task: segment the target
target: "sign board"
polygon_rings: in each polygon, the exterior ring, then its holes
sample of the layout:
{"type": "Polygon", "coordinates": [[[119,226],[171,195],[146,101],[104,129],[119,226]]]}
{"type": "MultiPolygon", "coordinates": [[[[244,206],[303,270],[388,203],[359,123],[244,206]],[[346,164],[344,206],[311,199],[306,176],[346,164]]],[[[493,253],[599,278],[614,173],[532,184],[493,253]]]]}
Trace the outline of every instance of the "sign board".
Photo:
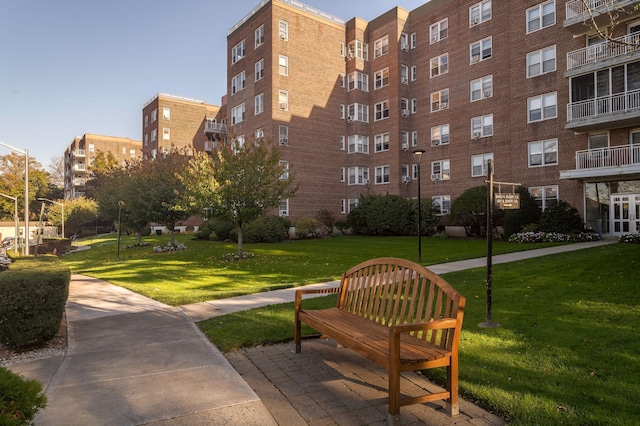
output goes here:
{"type": "Polygon", "coordinates": [[[498,209],[506,210],[507,209],[519,209],[519,201],[520,201],[518,193],[495,193],[495,202],[498,209]]]}

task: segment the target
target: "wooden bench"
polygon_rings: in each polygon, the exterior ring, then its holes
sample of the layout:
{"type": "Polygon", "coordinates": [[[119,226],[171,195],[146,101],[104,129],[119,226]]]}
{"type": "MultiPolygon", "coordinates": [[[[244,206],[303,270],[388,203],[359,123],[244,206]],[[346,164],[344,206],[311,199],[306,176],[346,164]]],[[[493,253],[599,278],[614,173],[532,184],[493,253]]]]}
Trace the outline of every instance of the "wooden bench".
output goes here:
{"type": "Polygon", "coordinates": [[[324,335],[368,358],[389,371],[388,407],[391,422],[398,422],[400,406],[446,399],[448,413],[453,416],[459,414],[458,391],[458,348],[466,299],[442,278],[426,268],[414,262],[395,258],[379,258],[363,262],[344,273],[339,287],[328,289],[300,289],[295,292],[295,324],[294,337],[296,352],[301,352],[301,323],[305,323],[324,335]],[[400,397],[400,374],[405,371],[416,371],[436,367],[447,367],[447,384],[444,392],[412,397],[400,397]],[[337,306],[329,309],[303,310],[303,295],[312,293],[338,293],[337,306]]]}

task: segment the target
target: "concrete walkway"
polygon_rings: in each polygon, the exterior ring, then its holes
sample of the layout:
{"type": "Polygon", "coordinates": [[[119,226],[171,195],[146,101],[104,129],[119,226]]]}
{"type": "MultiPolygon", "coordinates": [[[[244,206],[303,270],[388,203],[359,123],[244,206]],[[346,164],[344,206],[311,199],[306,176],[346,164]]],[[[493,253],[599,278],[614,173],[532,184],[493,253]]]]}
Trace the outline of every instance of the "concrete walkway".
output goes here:
{"type": "MultiPolygon", "coordinates": [[[[367,360],[349,351],[330,348],[325,341],[306,342],[303,354],[294,355],[291,343],[238,351],[227,355],[234,366],[200,332],[194,321],[268,304],[292,302],[295,288],[179,307],[171,307],[103,281],[73,274],[66,310],[68,337],[67,355],[10,365],[10,369],[28,378],[40,381],[45,387],[50,404],[36,416],[36,425],[199,425],[384,424],[386,409],[386,373],[367,360]]],[[[442,413],[436,404],[416,405],[401,409],[403,424],[445,424],[492,425],[503,424],[502,420],[464,401],[461,405],[461,416],[452,419],[442,413]]],[[[521,252],[493,257],[494,264],[598,246],[615,242],[607,240],[521,252]]],[[[429,267],[439,273],[485,266],[486,259],[475,259],[429,267]]],[[[405,387],[430,389],[434,386],[417,374],[405,376],[405,387]]],[[[331,282],[314,285],[327,287],[338,283],[331,282]]]]}

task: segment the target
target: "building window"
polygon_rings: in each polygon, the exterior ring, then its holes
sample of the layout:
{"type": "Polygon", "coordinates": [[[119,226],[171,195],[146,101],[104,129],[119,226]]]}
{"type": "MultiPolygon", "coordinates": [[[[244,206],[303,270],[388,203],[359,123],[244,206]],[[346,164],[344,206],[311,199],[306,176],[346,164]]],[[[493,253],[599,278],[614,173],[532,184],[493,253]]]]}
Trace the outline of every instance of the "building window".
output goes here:
{"type": "Polygon", "coordinates": [[[432,196],[432,201],[435,206],[437,206],[437,212],[436,214],[440,215],[444,215],[449,214],[451,206],[451,199],[450,195],[439,195],[437,196],[432,196]]]}
{"type": "Polygon", "coordinates": [[[355,198],[357,199],[350,199],[348,200],[349,206],[349,212],[354,209],[358,207],[359,201],[359,199],[355,198]]]}
{"type": "Polygon", "coordinates": [[[260,113],[264,112],[264,93],[260,93],[259,95],[255,96],[254,103],[254,115],[262,114],[260,113]]]}
{"type": "Polygon", "coordinates": [[[122,147],[122,155],[126,155],[126,147],[122,147]]]}
{"type": "Polygon", "coordinates": [[[255,31],[255,42],[254,47],[257,48],[263,44],[264,44],[264,25],[259,26],[255,31]]]}
{"type": "Polygon", "coordinates": [[[288,111],[289,108],[288,101],[289,103],[288,92],[283,90],[279,90],[278,95],[278,101],[279,109],[281,110],[288,111]]]}
{"type": "Polygon", "coordinates": [[[486,154],[475,155],[471,157],[472,169],[472,177],[478,177],[487,175],[487,165],[489,160],[493,160],[493,153],[488,153],[486,154]]]}
{"type": "Polygon", "coordinates": [[[401,98],[400,101],[400,107],[401,113],[403,117],[408,117],[410,113],[409,106],[409,99],[405,98],[401,98]]]}
{"type": "Polygon", "coordinates": [[[488,59],[492,57],[492,37],[488,37],[481,40],[470,44],[470,63],[473,64],[488,59]]]}
{"type": "Polygon", "coordinates": [[[607,131],[602,133],[590,133],[588,137],[588,149],[592,150],[596,149],[607,148],[609,145],[609,135],[607,131]]]}
{"type": "Polygon", "coordinates": [[[386,68],[379,71],[375,72],[374,77],[374,85],[375,89],[378,89],[388,85],[389,83],[389,68],[386,68]]]}
{"type": "Polygon", "coordinates": [[[95,151],[95,145],[93,144],[88,144],[88,152],[90,153],[94,153],[95,151]]]}
{"type": "Polygon", "coordinates": [[[390,182],[389,171],[389,166],[387,165],[385,166],[379,166],[375,168],[375,184],[386,184],[390,182]]]}
{"type": "Polygon", "coordinates": [[[345,167],[341,167],[340,172],[340,180],[341,182],[345,182],[346,178],[346,171],[345,167]]]}
{"type": "Polygon", "coordinates": [[[559,193],[557,184],[556,185],[548,186],[530,187],[529,190],[530,195],[535,199],[538,205],[543,211],[549,206],[558,202],[559,198],[559,193]]]}
{"type": "Polygon", "coordinates": [[[170,128],[166,127],[164,127],[163,130],[163,140],[170,140],[170,128]]]}
{"type": "Polygon", "coordinates": [[[491,97],[493,95],[492,80],[492,76],[490,75],[474,80],[472,80],[470,84],[470,90],[471,102],[491,97]]]}
{"type": "Polygon", "coordinates": [[[357,104],[352,104],[348,106],[348,121],[354,121],[369,122],[369,106],[364,104],[360,104],[356,103],[357,104]]]}
{"type": "Polygon", "coordinates": [[[152,129],[151,134],[151,142],[155,142],[157,139],[157,129],[152,129]]]}
{"type": "Polygon", "coordinates": [[[148,126],[149,122],[149,117],[148,115],[144,115],[144,125],[145,127],[148,126]]]}
{"type": "Polygon", "coordinates": [[[446,159],[448,160],[443,160],[435,161],[431,163],[431,178],[433,181],[448,180],[450,179],[450,160],[446,159]]]}
{"type": "Polygon", "coordinates": [[[527,77],[532,77],[551,72],[556,71],[556,46],[554,45],[527,54],[527,77]]]}
{"type": "Polygon", "coordinates": [[[388,53],[389,49],[389,36],[385,35],[374,42],[374,58],[378,58],[384,54],[388,53]]]}
{"type": "Polygon", "coordinates": [[[284,125],[280,125],[279,128],[279,144],[282,145],[288,145],[289,143],[289,130],[288,126],[284,125]]]}
{"type": "Polygon", "coordinates": [[[409,68],[408,66],[403,64],[403,65],[400,66],[400,79],[402,84],[408,84],[409,82],[409,68]]]}
{"type": "Polygon", "coordinates": [[[362,59],[368,61],[368,44],[364,43],[359,40],[355,40],[350,42],[348,46],[348,51],[347,55],[348,59],[357,58],[362,59]]]}
{"type": "Polygon", "coordinates": [[[279,74],[284,76],[288,76],[288,57],[284,55],[279,55],[279,74]]]}
{"type": "Polygon", "coordinates": [[[432,44],[444,39],[448,37],[448,18],[446,18],[430,26],[430,43],[432,44]]]}
{"type": "Polygon", "coordinates": [[[449,124],[442,124],[444,125],[435,126],[431,128],[431,146],[437,146],[442,145],[449,144],[450,140],[449,129],[449,124]]]}
{"type": "Polygon", "coordinates": [[[401,50],[406,51],[410,50],[409,49],[409,39],[408,34],[404,33],[401,33],[400,42],[400,44],[401,50]]]}
{"type": "Polygon", "coordinates": [[[245,71],[242,71],[242,72],[238,74],[232,78],[231,89],[231,93],[232,95],[244,89],[245,87],[245,71]]]}
{"type": "Polygon", "coordinates": [[[279,208],[279,216],[285,217],[289,216],[289,199],[285,199],[285,200],[280,201],[279,208]]]}
{"type": "Polygon", "coordinates": [[[473,117],[471,120],[471,138],[476,139],[493,135],[493,114],[489,114],[483,116],[473,117]]]}
{"type": "Polygon", "coordinates": [[[153,109],[155,110],[152,110],[151,115],[151,121],[152,123],[156,121],[157,121],[157,109],[153,109]]]}
{"type": "Polygon", "coordinates": [[[149,141],[149,135],[145,133],[144,136],[144,146],[148,146],[147,145],[149,141]]]}
{"type": "Polygon", "coordinates": [[[417,113],[417,100],[416,98],[412,98],[411,101],[411,113],[413,114],[417,113]]]}
{"type": "MultiPolygon", "coordinates": [[[[341,104],[340,107],[340,119],[345,119],[346,112],[346,108],[344,104],[341,104]]],[[[353,119],[352,117],[350,121],[353,119]]]]}
{"type": "Polygon", "coordinates": [[[232,123],[230,124],[234,125],[244,121],[245,117],[245,104],[243,103],[231,109],[231,119],[232,123]]]}
{"type": "Polygon", "coordinates": [[[533,167],[554,165],[558,165],[558,139],[549,139],[549,140],[530,142],[528,145],[528,149],[529,167],[533,167]]]}
{"type": "Polygon", "coordinates": [[[388,101],[384,101],[382,102],[376,103],[374,107],[375,109],[375,117],[374,121],[378,121],[389,117],[389,103],[388,101]]]}
{"type": "Polygon", "coordinates": [[[369,169],[364,167],[349,167],[348,172],[349,176],[348,185],[369,185],[369,169]]]}
{"type": "Polygon", "coordinates": [[[443,110],[449,107],[449,88],[438,91],[431,93],[431,112],[443,110]]]}
{"type": "Polygon", "coordinates": [[[431,58],[430,63],[430,78],[432,78],[444,74],[448,72],[448,52],[437,57],[431,58]]]}
{"type": "Polygon", "coordinates": [[[469,26],[472,27],[486,21],[490,20],[492,16],[491,4],[491,0],[484,0],[469,7],[469,26]]]}
{"type": "Polygon", "coordinates": [[[418,138],[418,132],[416,131],[412,131],[411,136],[411,144],[413,147],[417,146],[418,138]]]}
{"type": "Polygon", "coordinates": [[[241,42],[235,45],[232,49],[232,64],[236,63],[237,62],[242,59],[245,55],[245,40],[242,40],[241,42]]]}
{"type": "Polygon", "coordinates": [[[130,154],[130,158],[135,158],[136,156],[136,150],[134,149],[130,149],[129,156],[130,154]]]}
{"type": "Polygon", "coordinates": [[[289,162],[287,161],[281,160],[280,159],[279,164],[282,170],[282,174],[280,176],[280,180],[285,180],[289,179],[289,162]]]}
{"type": "Polygon", "coordinates": [[[163,119],[166,120],[170,120],[170,108],[168,107],[163,107],[163,119]]]}
{"type": "Polygon", "coordinates": [[[256,129],[254,133],[254,137],[256,145],[257,146],[260,141],[264,139],[264,128],[258,128],[260,129],[256,129]]]}
{"type": "Polygon", "coordinates": [[[418,179],[418,165],[416,164],[412,164],[411,167],[411,179],[415,180],[418,179]]]}
{"type": "Polygon", "coordinates": [[[557,117],[557,93],[553,92],[534,97],[528,99],[527,103],[528,107],[528,121],[531,122],[540,121],[557,117]]]}
{"type": "Polygon", "coordinates": [[[289,28],[288,23],[287,21],[281,20],[279,22],[279,35],[280,39],[284,41],[288,41],[289,28]]]}
{"type": "Polygon", "coordinates": [[[347,88],[350,91],[356,89],[361,90],[368,93],[368,75],[358,71],[348,75],[347,88]]]}
{"type": "Polygon", "coordinates": [[[367,136],[359,135],[350,135],[348,138],[348,153],[360,153],[369,154],[369,139],[367,136]]]}
{"type": "Polygon", "coordinates": [[[340,138],[340,150],[345,151],[346,149],[346,137],[343,135],[341,135],[340,138]]]}
{"type": "Polygon", "coordinates": [[[345,57],[346,52],[345,48],[345,44],[344,42],[340,42],[340,55],[341,57],[345,57]]]}
{"type": "Polygon", "coordinates": [[[416,33],[412,33],[410,36],[410,45],[411,49],[412,49],[416,48],[417,44],[417,35],[416,33]]]}
{"type": "Polygon", "coordinates": [[[381,133],[383,134],[375,135],[374,140],[374,146],[373,151],[376,152],[389,151],[389,133],[381,133]]]}
{"type": "Polygon", "coordinates": [[[555,0],[551,0],[543,3],[531,8],[527,9],[526,14],[526,31],[529,33],[551,26],[555,24],[555,0]]]}
{"type": "Polygon", "coordinates": [[[255,81],[258,81],[264,77],[264,59],[261,59],[255,63],[255,81]]]}
{"type": "Polygon", "coordinates": [[[417,77],[417,67],[418,66],[414,65],[412,66],[411,67],[411,81],[416,81],[417,77]]]}
{"type": "Polygon", "coordinates": [[[408,183],[411,179],[410,174],[410,169],[408,164],[402,164],[401,167],[401,172],[402,180],[404,183],[408,183]]]}
{"type": "Polygon", "coordinates": [[[409,148],[409,132],[407,131],[402,131],[401,134],[401,148],[404,150],[408,150],[409,148]]]}

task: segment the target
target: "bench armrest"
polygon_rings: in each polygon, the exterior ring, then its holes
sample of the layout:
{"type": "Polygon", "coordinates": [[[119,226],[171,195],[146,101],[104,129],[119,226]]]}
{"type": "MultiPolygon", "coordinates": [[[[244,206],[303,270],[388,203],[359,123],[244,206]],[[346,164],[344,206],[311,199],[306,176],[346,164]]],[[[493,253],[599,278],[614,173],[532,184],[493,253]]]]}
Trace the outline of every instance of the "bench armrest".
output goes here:
{"type": "Polygon", "coordinates": [[[308,289],[310,288],[296,290],[295,295],[295,308],[296,312],[300,310],[302,302],[302,296],[305,294],[334,294],[340,292],[340,287],[331,287],[333,288],[328,288],[308,289]]]}
{"type": "Polygon", "coordinates": [[[390,327],[390,334],[394,335],[398,335],[402,333],[407,333],[417,331],[424,331],[440,329],[446,329],[455,328],[457,323],[456,319],[449,318],[447,319],[442,319],[434,320],[423,323],[414,323],[398,324],[390,327]]]}

